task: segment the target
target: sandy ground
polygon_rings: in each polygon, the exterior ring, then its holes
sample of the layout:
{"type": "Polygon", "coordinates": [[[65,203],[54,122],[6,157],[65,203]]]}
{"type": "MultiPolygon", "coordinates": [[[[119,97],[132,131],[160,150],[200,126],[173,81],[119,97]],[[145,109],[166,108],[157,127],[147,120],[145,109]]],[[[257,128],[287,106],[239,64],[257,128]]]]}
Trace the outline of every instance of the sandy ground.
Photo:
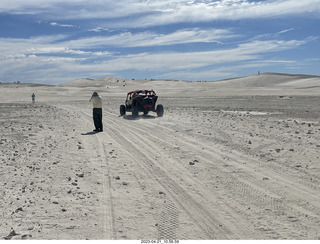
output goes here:
{"type": "Polygon", "coordinates": [[[0,85],[1,94],[0,103],[0,204],[1,210],[0,239],[81,239],[131,240],[150,239],[196,240],[254,239],[261,240],[279,239],[320,240],[320,153],[320,78],[264,74],[262,75],[215,83],[206,82],[156,81],[109,79],[92,80],[82,79],[62,86],[0,85]],[[126,92],[142,87],[155,89],[159,96],[159,101],[165,108],[165,115],[159,119],[154,113],[133,119],[130,113],[123,117],[119,117],[119,106],[124,103],[126,92]],[[92,132],[93,126],[91,105],[88,101],[94,89],[102,95],[104,132],[96,134],[92,132]],[[31,93],[36,92],[36,103],[31,103],[31,93]],[[267,80],[273,80],[272,84],[266,85],[267,80]]]}

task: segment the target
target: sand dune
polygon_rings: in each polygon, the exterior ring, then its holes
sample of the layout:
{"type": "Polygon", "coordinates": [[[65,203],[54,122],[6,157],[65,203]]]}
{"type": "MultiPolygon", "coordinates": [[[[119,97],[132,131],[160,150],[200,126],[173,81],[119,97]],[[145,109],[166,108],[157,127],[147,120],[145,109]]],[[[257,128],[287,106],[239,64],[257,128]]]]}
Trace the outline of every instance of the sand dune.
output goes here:
{"type": "Polygon", "coordinates": [[[118,85],[119,86],[121,85],[124,79],[118,78],[112,78],[105,77],[101,78],[95,79],[84,78],[76,79],[66,83],[62,84],[61,84],[58,86],[65,87],[101,87],[105,88],[108,86],[118,85]]]}
{"type": "MultiPolygon", "coordinates": [[[[205,81],[215,85],[224,87],[267,87],[282,86],[303,87],[320,86],[320,76],[304,75],[281,74],[279,73],[262,73],[258,74],[249,76],[230,79],[218,81],[205,81]]],[[[113,78],[103,77],[104,78],[92,79],[86,78],[78,79],[59,85],[65,87],[97,87],[118,86],[122,86],[135,83],[138,84],[156,84],[160,82],[162,85],[171,83],[178,84],[192,84],[195,82],[188,81],[166,80],[137,80],[117,78],[113,78]]]]}
{"type": "Polygon", "coordinates": [[[216,82],[201,82],[158,80],[128,80],[117,78],[79,79],[61,85],[51,86],[28,84],[0,84],[0,175],[0,204],[1,208],[0,239],[28,240],[68,239],[137,240],[246,240],[250,239],[261,240],[318,240],[320,216],[319,196],[320,184],[319,149],[320,145],[320,102],[319,77],[300,75],[266,73],[216,82]],[[119,117],[119,106],[124,103],[126,92],[136,89],[154,89],[159,96],[158,102],[164,105],[164,116],[159,118],[153,113],[133,118],[129,112],[124,117],[119,117]],[[98,91],[103,98],[103,111],[104,133],[93,133],[92,108],[88,101],[93,91],[98,91]],[[33,91],[36,95],[36,103],[30,103],[33,91]]]}
{"type": "Polygon", "coordinates": [[[310,93],[316,95],[320,89],[320,76],[284,74],[274,73],[262,73],[254,75],[218,81],[188,81],[166,80],[139,80],[116,78],[106,78],[91,79],[85,78],[81,79],[77,79],[67,83],[59,85],[61,87],[76,87],[91,90],[97,89],[103,91],[107,91],[110,93],[125,93],[128,91],[135,89],[153,89],[165,94],[171,95],[188,94],[189,96],[208,95],[264,95],[292,95],[296,94],[300,95],[304,94],[309,95],[310,93]],[[301,91],[301,89],[305,89],[305,91],[301,91]]]}
{"type": "Polygon", "coordinates": [[[216,83],[222,86],[235,87],[282,87],[280,86],[286,87],[290,86],[294,88],[306,87],[307,88],[313,86],[320,86],[320,76],[302,75],[292,75],[288,74],[270,73],[263,73],[261,74],[253,75],[245,77],[226,80],[221,81],[216,83]]]}

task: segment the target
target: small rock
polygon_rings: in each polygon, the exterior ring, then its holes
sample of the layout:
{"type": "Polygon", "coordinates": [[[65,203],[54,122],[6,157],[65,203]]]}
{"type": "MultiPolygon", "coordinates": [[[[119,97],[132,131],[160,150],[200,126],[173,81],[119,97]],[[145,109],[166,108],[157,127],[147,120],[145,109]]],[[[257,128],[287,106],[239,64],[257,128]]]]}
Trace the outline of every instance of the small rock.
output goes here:
{"type": "Polygon", "coordinates": [[[81,178],[85,177],[84,176],[84,173],[79,173],[81,174],[77,174],[75,175],[81,178]]]}
{"type": "Polygon", "coordinates": [[[9,234],[8,236],[4,237],[4,239],[9,240],[14,236],[19,235],[14,231],[16,230],[12,230],[9,234]]]}
{"type": "Polygon", "coordinates": [[[125,182],[121,183],[124,185],[128,185],[130,183],[125,182]]]}
{"type": "Polygon", "coordinates": [[[20,212],[18,211],[23,211],[22,207],[20,207],[16,209],[15,212],[16,213],[20,212]]]}
{"type": "Polygon", "coordinates": [[[120,180],[120,177],[118,176],[117,175],[115,179],[117,180],[120,180]]]}
{"type": "Polygon", "coordinates": [[[75,229],[77,227],[75,226],[70,226],[66,227],[66,229],[75,229]]]}

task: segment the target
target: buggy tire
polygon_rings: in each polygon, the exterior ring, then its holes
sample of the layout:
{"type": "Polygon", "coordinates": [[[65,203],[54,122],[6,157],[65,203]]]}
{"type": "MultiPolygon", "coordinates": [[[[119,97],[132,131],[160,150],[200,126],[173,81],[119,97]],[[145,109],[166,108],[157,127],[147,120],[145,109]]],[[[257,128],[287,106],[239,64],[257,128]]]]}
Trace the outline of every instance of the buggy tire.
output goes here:
{"type": "Polygon", "coordinates": [[[125,105],[120,105],[120,115],[123,116],[126,114],[126,110],[125,105]]]}
{"type": "Polygon", "coordinates": [[[138,106],[132,106],[132,115],[133,117],[137,117],[138,115],[138,111],[139,113],[138,108],[138,106]]]}
{"type": "Polygon", "coordinates": [[[163,105],[159,104],[158,103],[156,111],[158,116],[158,117],[162,117],[164,113],[164,110],[163,105]]]}

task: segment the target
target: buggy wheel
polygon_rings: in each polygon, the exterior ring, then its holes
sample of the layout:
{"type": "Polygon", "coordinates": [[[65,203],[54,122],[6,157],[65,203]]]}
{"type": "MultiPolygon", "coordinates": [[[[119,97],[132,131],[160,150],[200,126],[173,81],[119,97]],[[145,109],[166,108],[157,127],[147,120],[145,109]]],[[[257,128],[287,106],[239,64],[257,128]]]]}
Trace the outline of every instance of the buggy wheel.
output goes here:
{"type": "Polygon", "coordinates": [[[133,117],[137,117],[138,115],[138,106],[132,106],[132,115],[133,117]]]}
{"type": "Polygon", "coordinates": [[[158,106],[157,104],[157,109],[156,110],[158,117],[162,117],[164,113],[164,110],[163,105],[159,104],[158,106]]]}
{"type": "Polygon", "coordinates": [[[126,114],[126,110],[125,105],[120,105],[120,115],[123,116],[126,114]]]}

